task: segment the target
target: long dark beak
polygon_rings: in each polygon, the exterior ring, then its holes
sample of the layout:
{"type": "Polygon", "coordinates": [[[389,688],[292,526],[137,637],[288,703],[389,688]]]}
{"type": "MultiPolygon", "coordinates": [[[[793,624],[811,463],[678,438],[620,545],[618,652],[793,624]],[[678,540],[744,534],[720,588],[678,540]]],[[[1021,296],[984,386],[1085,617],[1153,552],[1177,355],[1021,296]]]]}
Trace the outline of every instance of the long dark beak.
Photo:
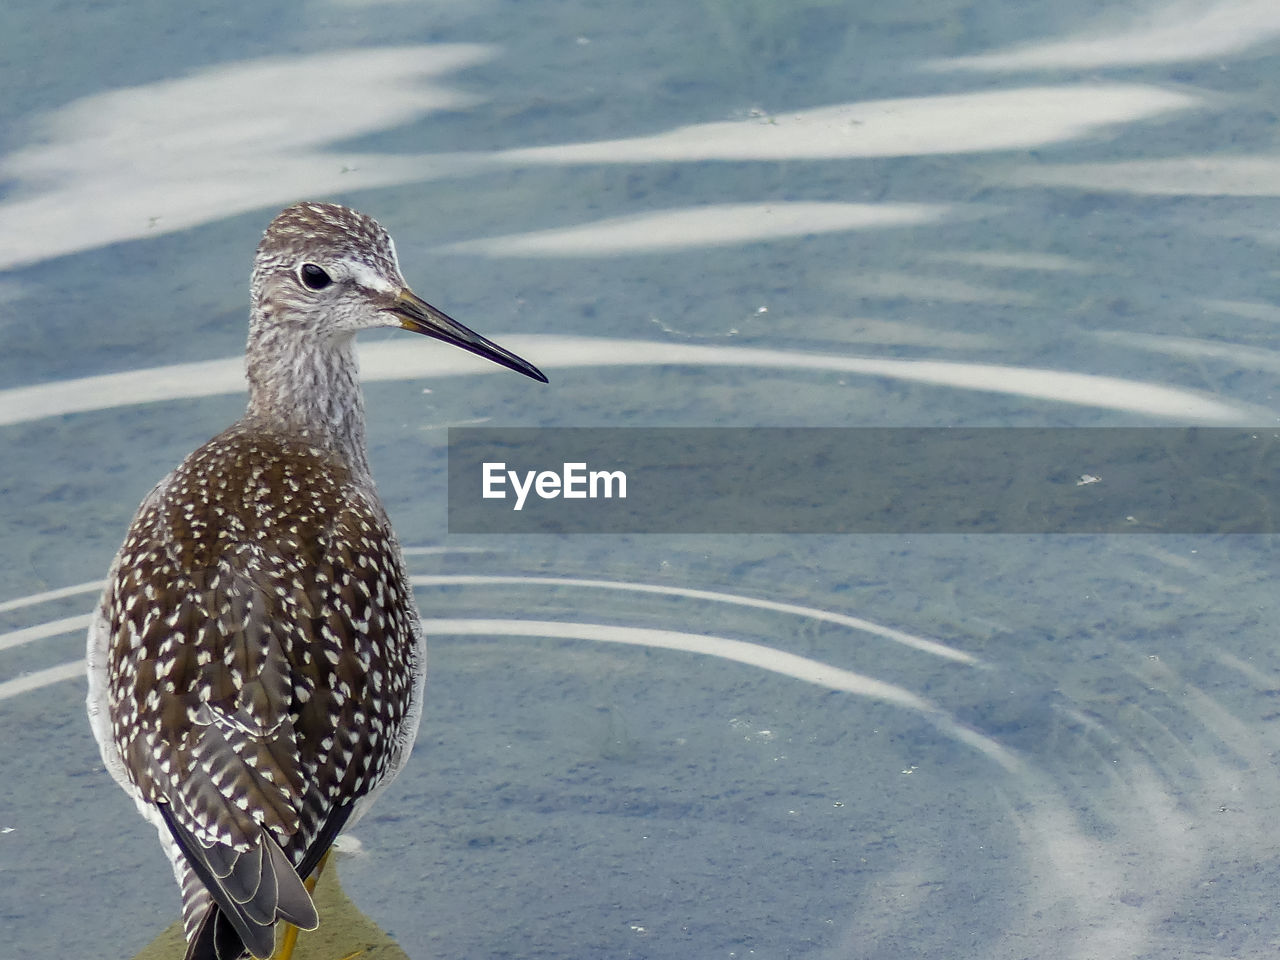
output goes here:
{"type": "Polygon", "coordinates": [[[459,323],[421,299],[406,287],[395,298],[388,310],[401,319],[401,327],[446,342],[544,383],[549,379],[536,367],[459,323]]]}

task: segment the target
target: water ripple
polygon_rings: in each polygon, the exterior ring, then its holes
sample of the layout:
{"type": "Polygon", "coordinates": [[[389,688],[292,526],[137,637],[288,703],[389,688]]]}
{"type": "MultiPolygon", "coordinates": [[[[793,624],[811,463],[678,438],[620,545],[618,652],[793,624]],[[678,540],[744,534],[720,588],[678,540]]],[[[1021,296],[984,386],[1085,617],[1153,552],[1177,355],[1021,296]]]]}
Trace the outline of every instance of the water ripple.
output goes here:
{"type": "MultiPolygon", "coordinates": [[[[496,338],[521,355],[533,356],[544,369],[668,365],[761,367],[779,370],[827,371],[896,379],[956,389],[1003,394],[1175,419],[1181,422],[1255,425],[1273,421],[1274,412],[1164,385],[1107,376],[1038,368],[990,364],[813,354],[779,349],[546,335],[499,334],[496,338]]],[[[171,399],[238,393],[245,389],[242,358],[229,358],[66,380],[0,391],[0,425],[23,423],[49,417],[171,399]]],[[[426,349],[406,350],[402,344],[386,342],[363,345],[359,350],[364,381],[396,380],[493,373],[500,368],[464,352],[426,349]]]]}
{"type": "Polygon", "coordinates": [[[527,164],[682,162],[717,160],[776,160],[860,158],[964,153],[1035,148],[1091,135],[1108,126],[1129,123],[1203,105],[1201,96],[1149,85],[1112,83],[1038,86],[827,105],[741,120],[694,124],[651,135],[614,140],[520,148],[493,155],[496,161],[527,164]]]}
{"type": "Polygon", "coordinates": [[[825,621],[875,635],[930,654],[970,665],[978,665],[982,662],[973,655],[936,641],[910,634],[860,618],[808,606],[773,601],[737,594],[665,585],[566,577],[475,575],[417,575],[410,578],[415,586],[512,584],[540,586],[544,585],[573,586],[685,597],[773,611],[825,621]]]}
{"type": "Polygon", "coordinates": [[[422,623],[429,634],[540,637],[624,644],[694,653],[738,662],[820,686],[882,701],[920,713],[941,731],[980,752],[1009,772],[1019,769],[1019,761],[1009,750],[990,738],[962,725],[929,701],[903,688],[825,663],[760,644],[710,635],[671,630],[568,621],[516,620],[481,618],[427,619],[422,623]]]}
{"type": "Polygon", "coordinates": [[[667,210],[614,218],[563,228],[479,239],[443,246],[445,252],[479,254],[492,257],[604,257],[698,247],[703,248],[861,229],[919,225],[940,220],[952,209],[946,205],[902,203],[894,204],[777,202],[754,204],[717,204],[667,210]]]}
{"type": "Polygon", "coordinates": [[[1280,31],[1280,9],[1273,0],[1229,0],[1215,3],[1172,3],[1156,5],[1136,16],[1128,10],[1120,14],[1131,19],[1128,24],[1116,24],[1114,15],[1109,14],[1111,21],[1062,40],[1052,40],[989,53],[930,61],[925,68],[933,70],[1007,71],[1054,69],[1087,69],[1185,61],[1234,55],[1271,41],[1280,31]]]}

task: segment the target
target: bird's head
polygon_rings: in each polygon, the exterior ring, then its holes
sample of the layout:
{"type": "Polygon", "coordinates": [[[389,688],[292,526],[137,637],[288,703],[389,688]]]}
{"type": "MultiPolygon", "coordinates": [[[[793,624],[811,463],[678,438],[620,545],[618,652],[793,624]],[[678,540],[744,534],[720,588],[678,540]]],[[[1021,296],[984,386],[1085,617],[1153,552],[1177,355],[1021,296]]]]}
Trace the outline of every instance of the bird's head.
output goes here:
{"type": "Polygon", "coordinates": [[[392,238],[374,219],[340,205],[305,201],[285,209],[269,225],[257,250],[251,287],[253,301],[252,322],[323,343],[349,338],[363,329],[393,326],[442,340],[540,381],[548,380],[536,367],[461,324],[415,295],[402,276],[392,238]]]}

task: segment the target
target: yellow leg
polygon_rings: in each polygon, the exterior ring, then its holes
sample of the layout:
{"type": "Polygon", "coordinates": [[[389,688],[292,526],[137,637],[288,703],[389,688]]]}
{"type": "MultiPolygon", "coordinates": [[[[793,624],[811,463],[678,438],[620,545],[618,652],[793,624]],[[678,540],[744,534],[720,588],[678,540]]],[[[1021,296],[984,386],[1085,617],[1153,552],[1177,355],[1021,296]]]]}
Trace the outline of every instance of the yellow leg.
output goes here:
{"type": "MultiPolygon", "coordinates": [[[[291,924],[286,924],[285,932],[272,960],[290,960],[300,932],[298,928],[291,924]]],[[[363,954],[364,950],[358,950],[339,959],[342,960],[354,960],[363,954]]]]}
{"type": "Polygon", "coordinates": [[[290,960],[294,951],[300,931],[299,928],[287,922],[284,926],[284,933],[273,955],[272,960],[290,960]]]}
{"type": "MultiPolygon", "coordinates": [[[[296,925],[285,923],[283,936],[270,960],[291,960],[300,932],[296,925]]],[[[331,854],[331,850],[325,853],[314,871],[303,883],[309,894],[313,895],[321,874],[331,854]]],[[[358,951],[340,960],[354,960],[362,951],[358,951]]]]}

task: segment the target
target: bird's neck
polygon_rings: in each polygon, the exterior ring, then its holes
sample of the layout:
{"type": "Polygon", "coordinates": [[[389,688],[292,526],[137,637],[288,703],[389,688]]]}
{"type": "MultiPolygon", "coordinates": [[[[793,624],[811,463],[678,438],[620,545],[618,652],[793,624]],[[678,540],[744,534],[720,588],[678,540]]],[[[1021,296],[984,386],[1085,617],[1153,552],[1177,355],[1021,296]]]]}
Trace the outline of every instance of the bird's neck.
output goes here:
{"type": "Polygon", "coordinates": [[[365,421],[354,335],[321,342],[311,332],[278,326],[254,326],[250,332],[246,362],[249,387],[249,402],[246,418],[270,430],[306,439],[339,455],[356,474],[370,475],[365,435],[365,421]]]}

